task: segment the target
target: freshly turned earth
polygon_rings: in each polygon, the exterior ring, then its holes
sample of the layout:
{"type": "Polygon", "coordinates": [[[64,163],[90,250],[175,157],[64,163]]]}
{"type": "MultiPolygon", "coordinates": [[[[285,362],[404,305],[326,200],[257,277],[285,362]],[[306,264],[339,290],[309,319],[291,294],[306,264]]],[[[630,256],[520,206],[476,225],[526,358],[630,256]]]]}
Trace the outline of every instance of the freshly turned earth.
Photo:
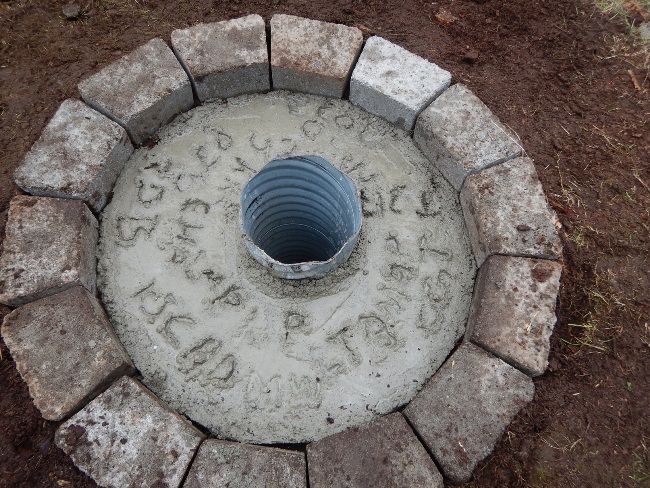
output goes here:
{"type": "MultiPolygon", "coordinates": [[[[379,35],[450,70],[455,81],[464,83],[506,124],[519,135],[534,162],[548,198],[563,224],[564,266],[558,320],[552,340],[549,372],[535,380],[536,396],[508,428],[493,456],[481,463],[468,487],[517,486],[641,486],[648,471],[648,422],[650,379],[648,315],[650,317],[647,212],[650,202],[650,171],[645,160],[650,148],[648,81],[640,58],[622,50],[628,31],[622,19],[598,13],[587,0],[509,1],[442,0],[434,3],[406,0],[398,5],[376,0],[361,2],[338,0],[318,4],[302,1],[204,3],[163,0],[132,2],[119,1],[83,4],[84,13],[77,21],[66,20],[57,2],[0,2],[0,145],[3,149],[0,206],[6,212],[10,198],[19,192],[10,177],[64,99],[77,96],[77,83],[157,35],[168,40],[173,29],[256,13],[268,20],[273,13],[287,13],[360,27],[365,35],[379,35]],[[628,70],[636,77],[640,90],[636,89],[628,70]]],[[[44,421],[34,406],[3,342],[0,372],[0,487],[67,486],[94,486],[52,442],[57,423],[44,421]]],[[[641,22],[642,13],[634,13],[630,21],[641,22]]]]}

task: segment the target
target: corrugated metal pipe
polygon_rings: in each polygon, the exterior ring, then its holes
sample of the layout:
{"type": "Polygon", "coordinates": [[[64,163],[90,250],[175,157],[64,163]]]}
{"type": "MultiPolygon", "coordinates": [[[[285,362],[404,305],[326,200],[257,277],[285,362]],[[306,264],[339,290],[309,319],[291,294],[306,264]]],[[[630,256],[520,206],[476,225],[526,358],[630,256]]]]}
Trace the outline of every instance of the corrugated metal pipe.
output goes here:
{"type": "Polygon", "coordinates": [[[307,156],[294,156],[270,161],[246,184],[241,194],[240,223],[246,246],[253,257],[278,277],[289,279],[320,278],[346,261],[349,257],[357,241],[362,223],[362,208],[359,193],[354,182],[322,157],[311,155],[307,156]]]}

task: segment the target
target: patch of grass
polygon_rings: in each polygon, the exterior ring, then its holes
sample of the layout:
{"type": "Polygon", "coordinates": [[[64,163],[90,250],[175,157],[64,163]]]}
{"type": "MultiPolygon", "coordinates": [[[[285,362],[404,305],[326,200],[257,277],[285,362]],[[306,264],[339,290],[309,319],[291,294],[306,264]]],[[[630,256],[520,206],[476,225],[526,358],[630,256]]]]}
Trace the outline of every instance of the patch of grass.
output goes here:
{"type": "Polygon", "coordinates": [[[570,345],[577,346],[583,346],[591,348],[601,352],[607,352],[606,342],[599,338],[600,324],[596,321],[586,321],[582,323],[572,323],[568,324],[572,329],[572,339],[562,339],[562,341],[570,345]]]}
{"type": "Polygon", "coordinates": [[[589,242],[588,235],[591,234],[592,236],[596,235],[600,235],[602,233],[598,229],[591,225],[575,225],[571,233],[566,236],[572,242],[579,248],[583,248],[587,249],[589,246],[589,242]]]}
{"type": "Polygon", "coordinates": [[[644,485],[650,478],[650,456],[647,445],[647,438],[644,436],[641,441],[640,446],[631,453],[633,458],[631,468],[632,474],[629,475],[629,478],[639,485],[644,485]]]}
{"type": "Polygon", "coordinates": [[[607,146],[611,149],[613,154],[623,154],[628,155],[632,153],[636,150],[636,146],[634,144],[626,143],[621,142],[619,139],[607,133],[604,128],[600,128],[592,124],[591,129],[583,129],[588,130],[595,136],[603,138],[607,146]]]}
{"type": "MultiPolygon", "coordinates": [[[[624,35],[609,36],[606,40],[610,46],[611,57],[623,57],[631,67],[641,72],[641,78],[636,80],[643,91],[648,89],[643,87],[650,76],[650,40],[645,40],[640,36],[637,23],[635,23],[635,17],[641,16],[646,22],[650,20],[650,0],[595,0],[595,7],[611,20],[618,19],[622,20],[626,25],[628,32],[624,35]]],[[[632,72],[631,77],[636,75],[632,72]]]]}
{"type": "Polygon", "coordinates": [[[640,15],[644,21],[650,20],[650,0],[596,0],[595,4],[597,9],[604,14],[608,16],[610,20],[619,19],[623,20],[628,29],[628,34],[638,37],[638,27],[634,22],[634,18],[640,15]]]}
{"type": "Polygon", "coordinates": [[[630,30],[631,35],[619,35],[609,36],[607,39],[610,49],[611,57],[622,57],[629,66],[641,72],[641,77],[636,80],[643,85],[643,83],[647,77],[650,70],[650,41],[644,41],[638,35],[637,28],[631,25],[630,30]]]}
{"type": "Polygon", "coordinates": [[[547,438],[540,438],[543,442],[553,449],[558,450],[566,454],[567,453],[573,451],[576,447],[584,442],[582,438],[578,438],[572,442],[565,434],[560,436],[564,438],[559,441],[551,437],[547,438]]]}
{"type": "Polygon", "coordinates": [[[610,15],[614,18],[619,17],[628,18],[635,14],[633,13],[641,9],[650,10],[650,0],[596,0],[596,7],[603,13],[610,15]]]}
{"type": "Polygon", "coordinates": [[[587,230],[582,226],[576,226],[572,232],[566,236],[572,242],[579,248],[585,248],[586,246],[585,231],[587,230]]]}
{"type": "Polygon", "coordinates": [[[533,468],[530,476],[530,480],[534,485],[541,486],[546,486],[547,480],[547,473],[545,469],[539,466],[533,468]]]}
{"type": "MultiPolygon", "coordinates": [[[[562,339],[563,342],[573,346],[582,346],[590,348],[600,352],[607,352],[610,348],[610,344],[616,336],[622,333],[622,325],[615,326],[609,323],[607,318],[613,315],[616,310],[625,309],[625,304],[616,294],[596,289],[591,289],[587,291],[589,299],[591,311],[584,315],[581,322],[568,324],[571,329],[571,339],[562,339]]],[[[602,280],[597,279],[597,286],[599,281],[601,286],[605,286],[602,280]]]]}

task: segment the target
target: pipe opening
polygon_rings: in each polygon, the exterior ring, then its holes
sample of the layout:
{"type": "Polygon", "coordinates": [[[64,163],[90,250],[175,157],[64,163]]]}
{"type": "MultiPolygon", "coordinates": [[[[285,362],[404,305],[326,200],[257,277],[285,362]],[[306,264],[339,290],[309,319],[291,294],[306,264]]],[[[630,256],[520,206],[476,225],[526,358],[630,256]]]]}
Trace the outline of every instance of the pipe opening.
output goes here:
{"type": "Polygon", "coordinates": [[[253,257],[282,277],[289,278],[320,277],[346,260],[354,247],[360,230],[362,216],[361,203],[356,186],[350,178],[320,156],[296,156],[269,162],[245,185],[241,195],[240,219],[247,246],[253,257]],[[289,274],[296,274],[297,265],[303,265],[299,276],[283,276],[283,265],[289,274]]]}

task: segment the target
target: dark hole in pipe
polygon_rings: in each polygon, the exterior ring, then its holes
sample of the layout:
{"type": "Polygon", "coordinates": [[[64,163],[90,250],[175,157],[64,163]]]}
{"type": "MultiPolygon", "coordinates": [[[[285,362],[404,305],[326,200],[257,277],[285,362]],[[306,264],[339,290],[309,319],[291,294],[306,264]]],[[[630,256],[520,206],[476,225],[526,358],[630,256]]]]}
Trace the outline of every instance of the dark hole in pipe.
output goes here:
{"type": "Polygon", "coordinates": [[[245,185],[241,197],[241,225],[244,232],[258,248],[275,261],[284,264],[289,264],[330,261],[345,247],[351,250],[350,239],[357,239],[361,223],[361,204],[354,182],[324,159],[318,156],[296,156],[269,162],[245,185]]]}

